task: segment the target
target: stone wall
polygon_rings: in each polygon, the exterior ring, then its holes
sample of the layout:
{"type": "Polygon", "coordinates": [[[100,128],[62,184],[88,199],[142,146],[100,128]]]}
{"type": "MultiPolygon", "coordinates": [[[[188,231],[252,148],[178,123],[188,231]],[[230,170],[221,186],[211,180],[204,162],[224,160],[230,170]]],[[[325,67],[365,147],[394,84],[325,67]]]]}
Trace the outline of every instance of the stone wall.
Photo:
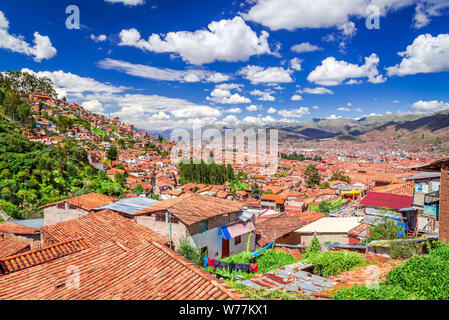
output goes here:
{"type": "Polygon", "coordinates": [[[440,196],[439,229],[439,239],[442,241],[449,241],[449,162],[443,162],[441,169],[441,175],[440,196]]]}

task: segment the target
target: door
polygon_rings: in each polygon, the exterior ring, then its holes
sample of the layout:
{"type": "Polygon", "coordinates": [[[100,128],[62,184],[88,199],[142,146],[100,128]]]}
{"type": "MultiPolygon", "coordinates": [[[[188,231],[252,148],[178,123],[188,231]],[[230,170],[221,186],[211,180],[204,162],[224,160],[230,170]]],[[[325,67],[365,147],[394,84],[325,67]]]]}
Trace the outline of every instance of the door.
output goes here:
{"type": "Polygon", "coordinates": [[[222,239],[222,258],[228,257],[229,255],[229,240],[222,239]]]}

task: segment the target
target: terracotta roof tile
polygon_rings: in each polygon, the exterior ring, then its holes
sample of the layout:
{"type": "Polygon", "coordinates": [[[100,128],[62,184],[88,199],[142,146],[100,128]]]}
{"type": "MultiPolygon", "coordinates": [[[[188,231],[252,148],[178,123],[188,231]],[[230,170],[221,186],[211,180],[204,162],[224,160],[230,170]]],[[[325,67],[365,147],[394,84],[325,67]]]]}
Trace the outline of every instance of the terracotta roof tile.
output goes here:
{"type": "Polygon", "coordinates": [[[17,254],[19,253],[30,249],[30,243],[25,242],[14,238],[6,238],[8,239],[4,239],[0,240],[0,258],[1,258],[17,254]]]}
{"type": "Polygon", "coordinates": [[[53,241],[58,242],[76,238],[84,238],[87,243],[94,245],[110,241],[112,239],[119,241],[127,247],[133,247],[149,239],[165,244],[168,239],[136,223],[134,220],[126,218],[115,212],[110,210],[103,210],[96,212],[92,212],[82,217],[75,219],[47,226],[41,227],[41,232],[46,236],[50,236],[53,241]]]}
{"type": "Polygon", "coordinates": [[[141,210],[133,215],[143,215],[167,210],[180,220],[186,225],[190,225],[203,220],[216,216],[238,212],[244,207],[241,203],[200,194],[190,194],[188,195],[183,195],[177,198],[174,198],[162,201],[148,208],[141,210]]]}
{"type": "Polygon", "coordinates": [[[62,257],[86,249],[89,245],[82,239],[77,240],[72,240],[60,243],[36,250],[30,251],[16,255],[7,257],[0,259],[0,274],[6,274],[18,271],[62,257]]]}
{"type": "Polygon", "coordinates": [[[12,234],[31,235],[39,234],[39,229],[21,225],[13,223],[7,222],[3,222],[5,223],[0,223],[0,232],[8,233],[12,234]]]}
{"type": "Polygon", "coordinates": [[[244,299],[243,295],[233,290],[228,286],[214,278],[192,263],[168,248],[153,241],[149,241],[129,250],[123,250],[117,243],[109,242],[66,256],[23,270],[0,276],[0,299],[83,300],[147,300],[164,299],[171,300],[178,299],[182,300],[213,299],[225,300],[236,299],[244,299]],[[80,287],[66,285],[69,275],[67,271],[70,266],[76,266],[80,279],[80,287]]]}

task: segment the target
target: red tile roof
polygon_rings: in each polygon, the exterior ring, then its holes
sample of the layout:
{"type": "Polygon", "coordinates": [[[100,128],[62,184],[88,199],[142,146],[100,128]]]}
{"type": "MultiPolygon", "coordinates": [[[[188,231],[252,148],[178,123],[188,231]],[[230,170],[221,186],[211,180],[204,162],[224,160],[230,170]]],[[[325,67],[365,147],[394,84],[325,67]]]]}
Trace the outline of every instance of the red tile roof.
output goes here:
{"type": "Polygon", "coordinates": [[[78,238],[84,238],[87,243],[94,245],[110,241],[113,239],[119,241],[130,248],[140,244],[144,241],[150,239],[164,244],[167,243],[167,239],[153,231],[138,224],[134,220],[126,218],[115,212],[110,210],[103,210],[96,212],[92,212],[84,216],[79,218],[42,227],[41,230],[44,241],[58,242],[78,238]]]}
{"type": "Polygon", "coordinates": [[[264,216],[256,218],[256,226],[257,244],[262,247],[271,242],[304,226],[322,218],[326,216],[324,214],[316,212],[306,212],[300,215],[296,214],[283,213],[272,215],[264,216]]]}
{"type": "Polygon", "coordinates": [[[93,192],[76,197],[63,200],[58,202],[45,205],[40,207],[41,209],[56,205],[57,204],[66,202],[72,205],[88,211],[107,204],[118,200],[117,198],[104,195],[93,192]]]}
{"type": "Polygon", "coordinates": [[[28,235],[32,235],[39,234],[39,229],[21,225],[13,223],[7,222],[3,222],[5,223],[0,223],[0,232],[8,233],[13,234],[28,235]]]}
{"type": "Polygon", "coordinates": [[[383,193],[375,192],[370,192],[364,197],[360,203],[361,205],[375,207],[384,208],[388,208],[398,210],[412,206],[413,198],[414,197],[401,195],[383,193]]]}
{"type": "Polygon", "coordinates": [[[4,239],[0,240],[0,258],[1,258],[17,254],[19,253],[30,249],[30,243],[25,242],[14,238],[6,238],[8,239],[4,239]]]}
{"type": "Polygon", "coordinates": [[[244,299],[243,295],[235,291],[170,249],[157,243],[150,241],[132,249],[128,250],[118,243],[110,242],[86,249],[79,252],[50,261],[39,266],[34,266],[27,269],[0,276],[0,299],[29,300],[33,299],[48,300],[158,300],[219,300],[244,299]],[[75,266],[79,274],[79,287],[67,284],[74,275],[67,272],[68,268],[75,266]]]}
{"type": "Polygon", "coordinates": [[[35,266],[68,255],[78,252],[87,248],[88,246],[86,242],[82,239],[78,240],[73,240],[60,243],[43,248],[0,259],[0,274],[7,274],[35,266]]]}
{"type": "Polygon", "coordinates": [[[187,225],[190,225],[209,218],[226,214],[239,212],[243,208],[243,204],[229,200],[221,199],[200,194],[189,194],[175,198],[164,200],[148,208],[139,211],[134,214],[134,216],[140,215],[144,215],[167,210],[173,214],[177,218],[187,225]]]}

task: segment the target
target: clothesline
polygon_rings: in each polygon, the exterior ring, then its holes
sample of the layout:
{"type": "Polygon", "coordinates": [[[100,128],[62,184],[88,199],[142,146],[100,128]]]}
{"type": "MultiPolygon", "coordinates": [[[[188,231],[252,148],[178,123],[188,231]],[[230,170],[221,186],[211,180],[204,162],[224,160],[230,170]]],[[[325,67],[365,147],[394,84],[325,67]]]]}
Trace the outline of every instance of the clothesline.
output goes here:
{"type": "Polygon", "coordinates": [[[235,270],[236,272],[241,271],[241,272],[256,273],[258,272],[258,264],[246,264],[232,263],[218,260],[211,258],[204,257],[204,263],[206,268],[209,267],[213,267],[215,272],[217,268],[221,269],[225,268],[229,273],[231,273],[235,270]]]}

